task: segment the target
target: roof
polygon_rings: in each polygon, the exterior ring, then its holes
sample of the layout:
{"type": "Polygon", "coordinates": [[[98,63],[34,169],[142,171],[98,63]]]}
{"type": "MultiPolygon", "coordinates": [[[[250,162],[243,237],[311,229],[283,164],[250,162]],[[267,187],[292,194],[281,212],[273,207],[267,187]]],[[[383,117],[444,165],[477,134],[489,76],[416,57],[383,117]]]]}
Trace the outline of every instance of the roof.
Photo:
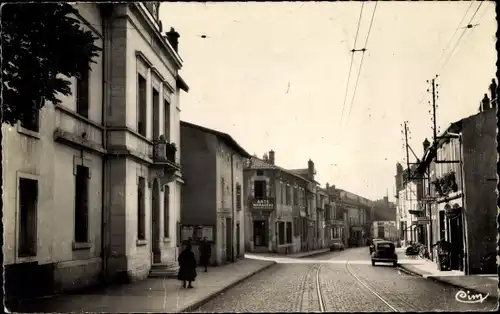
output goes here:
{"type": "Polygon", "coordinates": [[[308,182],[310,182],[311,181],[306,178],[305,178],[290,170],[285,169],[276,165],[271,164],[255,156],[251,156],[250,159],[250,166],[247,167],[247,169],[268,170],[277,170],[281,171],[308,182]]]}
{"type": "Polygon", "coordinates": [[[211,129],[198,125],[193,124],[185,121],[181,121],[180,123],[182,127],[183,126],[193,128],[208,133],[210,133],[216,136],[230,147],[240,154],[243,157],[247,158],[251,158],[252,156],[241,147],[229,134],[218,131],[211,129]]]}
{"type": "Polygon", "coordinates": [[[435,145],[439,148],[443,146],[444,143],[449,140],[444,136],[448,133],[456,133],[461,131],[462,127],[462,122],[467,119],[473,116],[473,115],[454,122],[450,124],[448,128],[440,135],[437,141],[432,143],[427,149],[424,153],[422,160],[415,171],[420,173],[424,172],[427,167],[436,155],[436,150],[435,152],[434,145],[435,145]]]}
{"type": "Polygon", "coordinates": [[[307,179],[308,181],[313,182],[319,185],[320,183],[315,180],[312,180],[308,179],[309,173],[309,169],[305,168],[301,168],[303,169],[292,169],[288,170],[307,179]]]}

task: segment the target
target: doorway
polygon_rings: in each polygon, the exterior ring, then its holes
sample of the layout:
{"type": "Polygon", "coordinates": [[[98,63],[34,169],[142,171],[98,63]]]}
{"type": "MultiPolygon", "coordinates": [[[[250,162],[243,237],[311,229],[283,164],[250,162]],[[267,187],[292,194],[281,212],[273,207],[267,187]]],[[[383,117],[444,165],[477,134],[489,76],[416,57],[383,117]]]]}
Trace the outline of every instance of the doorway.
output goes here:
{"type": "Polygon", "coordinates": [[[226,261],[230,261],[231,260],[232,250],[232,219],[230,218],[226,218],[226,261]]]}
{"type": "Polygon", "coordinates": [[[450,241],[453,247],[451,261],[451,267],[453,270],[457,270],[464,271],[463,254],[464,250],[463,235],[463,217],[461,213],[453,217],[450,217],[449,221],[450,233],[450,241]]]}
{"type": "Polygon", "coordinates": [[[240,258],[240,225],[238,222],[236,225],[236,257],[240,258]]]}
{"type": "Polygon", "coordinates": [[[155,179],[153,182],[152,195],[152,207],[151,205],[152,213],[151,221],[152,243],[152,263],[161,263],[161,252],[159,238],[160,240],[160,190],[158,180],[155,179]]]}
{"type": "Polygon", "coordinates": [[[265,235],[265,221],[261,220],[259,220],[253,222],[254,244],[255,247],[267,247],[267,243],[265,235]]]}

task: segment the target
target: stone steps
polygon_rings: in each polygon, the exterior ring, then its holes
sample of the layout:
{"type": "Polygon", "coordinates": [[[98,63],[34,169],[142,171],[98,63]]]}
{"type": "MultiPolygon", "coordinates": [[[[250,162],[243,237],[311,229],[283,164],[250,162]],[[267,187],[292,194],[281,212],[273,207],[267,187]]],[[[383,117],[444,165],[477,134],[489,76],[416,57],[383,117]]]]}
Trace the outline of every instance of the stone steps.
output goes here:
{"type": "Polygon", "coordinates": [[[177,262],[168,262],[166,263],[157,263],[152,265],[149,275],[150,278],[176,278],[178,273],[179,267],[177,262]]]}

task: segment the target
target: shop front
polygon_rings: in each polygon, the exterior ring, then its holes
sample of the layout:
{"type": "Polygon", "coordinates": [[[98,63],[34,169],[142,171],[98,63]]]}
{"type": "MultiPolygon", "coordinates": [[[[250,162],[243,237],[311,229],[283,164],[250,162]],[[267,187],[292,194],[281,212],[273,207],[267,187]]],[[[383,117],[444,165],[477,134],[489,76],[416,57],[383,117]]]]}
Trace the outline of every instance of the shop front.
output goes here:
{"type": "Polygon", "coordinates": [[[465,231],[464,211],[461,203],[461,199],[459,198],[454,200],[438,203],[439,213],[439,226],[438,224],[439,233],[450,245],[450,269],[461,271],[465,271],[467,259],[467,249],[465,239],[466,238],[465,231]]]}

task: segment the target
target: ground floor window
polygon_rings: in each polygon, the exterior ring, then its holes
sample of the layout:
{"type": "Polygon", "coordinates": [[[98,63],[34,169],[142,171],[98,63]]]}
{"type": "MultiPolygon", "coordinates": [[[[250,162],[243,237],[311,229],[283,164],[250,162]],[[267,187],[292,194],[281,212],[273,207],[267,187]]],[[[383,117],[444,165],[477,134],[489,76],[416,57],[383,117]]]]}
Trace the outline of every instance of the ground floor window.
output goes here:
{"type": "Polygon", "coordinates": [[[288,244],[292,243],[292,236],[293,232],[292,227],[292,222],[286,222],[286,243],[288,244]]]}
{"type": "Polygon", "coordinates": [[[281,245],[285,244],[285,222],[280,222],[276,223],[278,224],[278,244],[281,245]]]}

